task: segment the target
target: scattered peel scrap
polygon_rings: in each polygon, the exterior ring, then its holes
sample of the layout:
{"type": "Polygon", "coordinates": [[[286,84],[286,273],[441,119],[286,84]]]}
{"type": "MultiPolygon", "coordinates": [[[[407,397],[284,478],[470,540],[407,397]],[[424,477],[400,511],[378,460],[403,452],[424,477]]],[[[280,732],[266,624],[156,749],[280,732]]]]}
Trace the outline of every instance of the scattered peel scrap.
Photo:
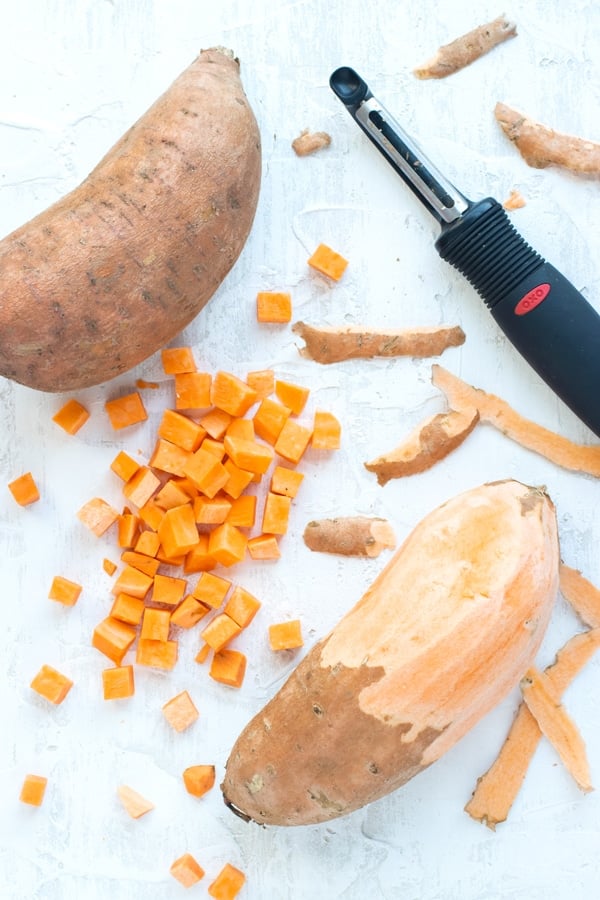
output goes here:
{"type": "Polygon", "coordinates": [[[414,70],[414,74],[421,79],[444,78],[467,66],[490,51],[499,44],[517,35],[516,26],[502,15],[492,21],[479,26],[449,43],[440,47],[432,58],[421,66],[414,70]]]}
{"type": "MultiPolygon", "coordinates": [[[[506,819],[522,785],[529,765],[542,735],[538,724],[525,702],[521,702],[508,734],[498,755],[490,767],[478,780],[472,796],[464,809],[472,818],[485,824],[492,830],[506,819]]],[[[555,662],[544,670],[556,697],[560,697],[589,660],[600,647],[600,629],[593,629],[575,635],[557,652],[555,662]]]]}
{"type": "Polygon", "coordinates": [[[583,792],[589,792],[593,790],[588,759],[583,739],[576,725],[562,704],[547,675],[533,666],[527,670],[521,682],[521,691],[526,704],[536,720],[540,730],[552,744],[563,763],[583,792]]]}
{"type": "Polygon", "coordinates": [[[364,464],[366,469],[376,474],[378,482],[382,487],[391,479],[417,474],[427,470],[447,456],[463,442],[475,427],[479,420],[479,412],[473,408],[460,409],[434,415],[417,425],[395,449],[371,461],[364,464]]]}
{"type": "Polygon", "coordinates": [[[494,114],[504,133],[516,146],[526,163],[533,168],[545,168],[552,165],[564,168],[576,174],[592,176],[600,174],[600,144],[580,137],[559,132],[541,123],[531,119],[522,113],[499,101],[495,107],[494,114]]]}
{"type": "Polygon", "coordinates": [[[305,341],[305,347],[299,351],[302,356],[323,364],[329,364],[356,358],[395,357],[400,356],[423,357],[438,356],[448,348],[462,345],[465,340],[465,334],[459,326],[425,327],[391,331],[377,331],[358,327],[340,328],[327,326],[316,328],[300,321],[293,324],[292,331],[305,341]]]}
{"type": "Polygon", "coordinates": [[[393,549],[396,544],[395,534],[389,522],[383,518],[362,516],[356,516],[329,518],[310,521],[304,529],[303,538],[306,545],[312,551],[351,556],[375,558],[385,549],[393,549]]]}
{"type": "Polygon", "coordinates": [[[587,579],[577,570],[561,563],[559,574],[559,586],[562,594],[585,624],[591,628],[600,628],[600,590],[587,579]]]}
{"type": "Polygon", "coordinates": [[[297,156],[306,156],[330,146],[331,142],[331,137],[328,133],[320,131],[316,132],[310,132],[309,129],[304,129],[297,138],[292,141],[292,147],[297,156]]]}
{"type": "Polygon", "coordinates": [[[445,394],[449,407],[454,410],[478,410],[479,420],[492,425],[509,438],[515,441],[525,448],[539,454],[560,467],[598,477],[600,476],[600,445],[580,445],[520,415],[504,400],[479,388],[471,386],[436,363],[432,368],[432,383],[445,394]]]}
{"type": "Polygon", "coordinates": [[[513,189],[503,204],[504,210],[511,211],[522,208],[527,204],[521,192],[516,189],[513,189]]]}

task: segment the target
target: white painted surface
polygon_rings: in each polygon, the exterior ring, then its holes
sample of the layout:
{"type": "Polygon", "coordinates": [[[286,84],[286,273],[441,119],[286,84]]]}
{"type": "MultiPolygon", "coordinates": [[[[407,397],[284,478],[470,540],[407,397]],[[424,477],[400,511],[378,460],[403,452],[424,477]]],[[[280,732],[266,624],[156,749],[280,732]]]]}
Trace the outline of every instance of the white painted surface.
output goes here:
{"type": "MultiPolygon", "coordinates": [[[[197,635],[184,635],[180,662],[172,674],[138,671],[136,698],[115,705],[102,702],[100,673],[106,662],[90,645],[91,630],[109,607],[111,580],[102,572],[102,558],[117,555],[111,538],[95,539],[81,528],[74,513],[91,495],[122,502],[108,465],[119,448],[151,452],[154,426],[171,393],[156,356],[114,383],[79,393],[93,417],[75,438],[63,434],[50,420],[66,397],[47,396],[0,381],[0,483],[31,469],[40,485],[43,500],[28,509],[18,508],[5,488],[0,493],[0,555],[2,571],[0,798],[0,898],[8,900],[171,900],[184,890],[167,873],[173,858],[190,850],[208,872],[193,894],[206,897],[206,885],[227,860],[246,871],[245,897],[260,900],[323,898],[350,900],[554,900],[597,896],[600,873],[600,800],[597,793],[582,797],[548,745],[542,742],[508,821],[494,833],[469,819],[462,808],[499,747],[519,700],[516,691],[445,758],[393,796],[329,825],[292,830],[260,829],[236,819],[223,806],[218,789],[199,802],[184,792],[179,773],[190,763],[215,762],[220,778],[229,748],[246,721],[277,688],[295,660],[272,656],[265,643],[268,622],[300,615],[309,647],[361,594],[385,562],[322,558],[304,549],[300,533],[310,517],[358,512],[388,516],[400,540],[429,509],[461,490],[506,475],[547,487],[557,505],[564,559],[600,584],[598,482],[561,470],[483,426],[449,459],[428,473],[379,487],[361,463],[396,444],[416,421],[444,406],[430,382],[430,360],[369,361],[324,368],[301,359],[291,329],[256,325],[253,302],[258,288],[292,290],[296,317],[315,323],[385,325],[462,323],[468,337],[465,347],[446,353],[441,362],[464,378],[502,395],[526,415],[579,442],[593,437],[515,355],[469,286],[434,253],[435,225],[355,126],[328,88],[329,73],[341,63],[354,66],[451,179],[470,196],[504,199],[515,186],[527,197],[527,207],[512,214],[519,230],[598,305],[598,183],[554,170],[530,170],[501,134],[491,111],[499,98],[558,128],[597,139],[600,107],[600,7],[580,0],[568,7],[556,0],[517,0],[506,12],[518,22],[519,36],[476,64],[443,82],[418,82],[411,70],[443,42],[500,13],[494,3],[422,3],[259,0],[208,4],[182,0],[23,0],[0,11],[0,233],[6,234],[77,184],[104,152],[203,47],[225,43],[241,57],[244,83],[261,125],[265,175],[255,227],[236,269],[180,341],[193,344],[200,367],[245,372],[272,364],[279,376],[310,385],[313,403],[334,409],[344,424],[343,449],[330,460],[310,457],[281,562],[268,566],[244,564],[230,575],[262,598],[263,610],[238,645],[249,654],[249,673],[240,692],[219,689],[193,661],[197,635]],[[151,421],[123,436],[110,431],[103,401],[140,377],[161,380],[161,390],[146,393],[151,421]],[[71,676],[76,685],[62,706],[49,709],[27,686],[43,662],[71,676]],[[351,260],[346,277],[333,287],[307,270],[306,257],[319,241],[328,242],[351,260]],[[164,721],[159,706],[180,690],[189,689],[202,714],[190,732],[174,736],[164,721]],[[157,809],[139,821],[128,820],[115,797],[119,783],[128,783],[155,802],[157,809]],[[296,159],[289,142],[305,127],[331,133],[332,148],[313,157],[296,159]],[[51,579],[58,572],[84,584],[76,607],[66,610],[46,599],[51,579]],[[18,799],[22,778],[29,771],[49,776],[47,796],[41,809],[26,808],[18,799]]],[[[566,697],[587,742],[594,780],[600,782],[600,661],[592,661],[566,697]]],[[[579,625],[561,598],[538,660],[545,665],[579,625]]]]}

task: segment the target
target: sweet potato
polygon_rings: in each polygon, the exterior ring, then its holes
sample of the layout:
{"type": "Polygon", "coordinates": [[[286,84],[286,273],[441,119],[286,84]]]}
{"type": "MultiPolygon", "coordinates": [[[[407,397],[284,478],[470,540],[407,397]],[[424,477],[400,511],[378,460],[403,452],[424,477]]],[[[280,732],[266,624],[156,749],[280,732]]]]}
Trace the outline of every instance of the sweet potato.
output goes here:
{"type": "Polygon", "coordinates": [[[396,789],[439,758],[518,684],[539,649],[558,589],[559,550],[554,505],[543,490],[508,480],[480,486],[447,501],[418,524],[360,601],[346,614],[330,633],[310,650],[276,695],[243,730],[229,755],[222,790],[226,804],[243,817],[267,824],[300,825],[325,821],[347,814],[396,789]]]}
{"type": "Polygon", "coordinates": [[[260,137],[255,117],[242,89],[238,60],[224,48],[205,49],[109,151],[80,186],[0,242],[0,374],[37,389],[58,392],[98,384],[124,372],[167,344],[197,315],[234,265],[251,229],[258,197],[261,169],[260,137]]]}

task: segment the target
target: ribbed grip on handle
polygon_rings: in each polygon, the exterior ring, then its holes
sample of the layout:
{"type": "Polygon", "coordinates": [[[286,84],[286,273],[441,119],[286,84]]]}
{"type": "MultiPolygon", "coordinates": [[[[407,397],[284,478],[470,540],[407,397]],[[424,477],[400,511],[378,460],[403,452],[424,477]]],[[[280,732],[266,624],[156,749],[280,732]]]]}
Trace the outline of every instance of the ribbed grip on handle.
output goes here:
{"type": "Polygon", "coordinates": [[[459,221],[445,227],[435,245],[441,257],[461,272],[474,287],[490,309],[528,277],[530,273],[544,262],[543,258],[518,234],[502,206],[495,199],[489,198],[472,205],[459,221]]]}

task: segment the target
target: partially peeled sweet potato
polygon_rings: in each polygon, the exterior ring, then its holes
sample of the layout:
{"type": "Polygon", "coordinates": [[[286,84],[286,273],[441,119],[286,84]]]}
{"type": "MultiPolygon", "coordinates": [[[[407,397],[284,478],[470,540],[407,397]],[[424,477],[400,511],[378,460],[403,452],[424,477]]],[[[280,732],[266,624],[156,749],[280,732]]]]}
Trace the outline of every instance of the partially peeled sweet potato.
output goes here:
{"type": "Polygon", "coordinates": [[[514,688],[532,663],[546,629],[558,589],[559,551],[555,508],[544,490],[507,480],[472,489],[444,503],[420,522],[365,594],[328,635],[311,649],[276,695],[246,727],[231,750],[222,787],[225,803],[244,818],[271,825],[301,825],[321,822],[345,815],[395,790],[439,758],[514,688]]]}
{"type": "Polygon", "coordinates": [[[43,391],[66,391],[101,383],[129,369],[163,347],[196,317],[233,267],[248,237],[257,206],[261,174],[261,151],[258,125],[241,83],[239,62],[231,51],[215,48],[203,51],[150,108],[109,151],[81,185],[0,242],[0,375],[43,391]]]}

